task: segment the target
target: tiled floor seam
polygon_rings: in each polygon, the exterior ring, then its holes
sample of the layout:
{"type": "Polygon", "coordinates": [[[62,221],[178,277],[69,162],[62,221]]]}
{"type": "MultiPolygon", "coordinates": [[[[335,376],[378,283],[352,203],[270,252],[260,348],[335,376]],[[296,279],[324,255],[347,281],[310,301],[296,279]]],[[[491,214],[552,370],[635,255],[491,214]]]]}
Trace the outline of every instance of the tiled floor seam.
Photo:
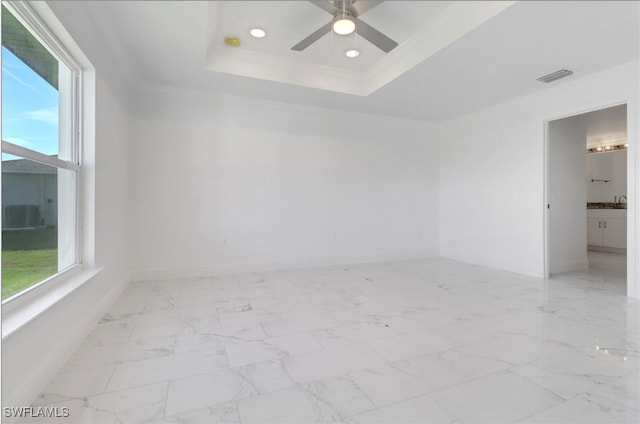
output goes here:
{"type": "MultiPolygon", "coordinates": [[[[454,417],[455,417],[456,423],[457,424],[464,424],[464,421],[453,411],[448,408],[437,399],[429,395],[432,401],[442,408],[454,417]]],[[[436,392],[431,392],[434,393],[436,392]]]]}
{"type": "Polygon", "coordinates": [[[166,389],[164,398],[163,413],[163,417],[166,418],[166,408],[168,400],[169,394],[170,381],[166,381],[166,389]]]}
{"type": "Polygon", "coordinates": [[[103,392],[100,394],[104,394],[107,393],[106,391],[109,386],[117,368],[118,364],[116,364],[114,365],[108,380],[103,389],[103,392]]]}
{"type": "MultiPolygon", "coordinates": [[[[347,416],[347,418],[352,418],[366,413],[393,406],[412,400],[428,396],[431,400],[435,402],[444,409],[448,411],[453,416],[461,423],[461,422],[457,416],[449,411],[444,406],[439,404],[439,402],[430,395],[436,391],[432,392],[427,392],[412,396],[396,401],[380,406],[366,410],[347,416]]],[[[364,391],[363,392],[368,399],[368,397],[364,391]]],[[[355,383],[357,387],[357,383],[355,383]]]]}

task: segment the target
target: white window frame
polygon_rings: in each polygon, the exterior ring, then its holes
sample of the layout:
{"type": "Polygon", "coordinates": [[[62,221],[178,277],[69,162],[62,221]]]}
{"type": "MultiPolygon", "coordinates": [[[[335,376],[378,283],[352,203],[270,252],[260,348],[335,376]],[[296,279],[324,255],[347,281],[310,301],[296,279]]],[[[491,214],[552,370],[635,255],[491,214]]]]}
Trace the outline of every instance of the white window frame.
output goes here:
{"type": "MultiPolygon", "coordinates": [[[[53,290],[63,282],[68,281],[80,272],[82,268],[82,224],[83,220],[81,207],[82,201],[82,127],[82,79],[83,75],[82,68],[34,10],[28,2],[16,1],[2,1],[2,5],[6,7],[54,57],[71,70],[73,78],[71,86],[63,92],[59,89],[59,96],[71,96],[66,99],[70,107],[69,113],[71,122],[70,133],[70,160],[63,160],[56,157],[51,157],[39,152],[2,140],[2,152],[18,156],[33,161],[60,169],[72,171],[75,175],[74,211],[75,217],[74,257],[72,265],[2,300],[3,315],[27,303],[31,303],[46,292],[53,290]]],[[[65,113],[61,110],[59,114],[65,113]]]]}

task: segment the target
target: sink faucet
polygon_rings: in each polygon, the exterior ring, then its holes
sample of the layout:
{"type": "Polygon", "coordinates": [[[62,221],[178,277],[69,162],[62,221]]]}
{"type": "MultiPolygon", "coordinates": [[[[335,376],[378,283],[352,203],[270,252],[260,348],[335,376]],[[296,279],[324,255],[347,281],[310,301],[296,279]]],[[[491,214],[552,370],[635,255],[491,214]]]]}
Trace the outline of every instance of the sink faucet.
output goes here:
{"type": "Polygon", "coordinates": [[[627,199],[627,196],[625,195],[621,195],[618,199],[618,201],[619,203],[626,203],[627,199]],[[623,198],[624,198],[624,202],[623,202],[623,198]]]}

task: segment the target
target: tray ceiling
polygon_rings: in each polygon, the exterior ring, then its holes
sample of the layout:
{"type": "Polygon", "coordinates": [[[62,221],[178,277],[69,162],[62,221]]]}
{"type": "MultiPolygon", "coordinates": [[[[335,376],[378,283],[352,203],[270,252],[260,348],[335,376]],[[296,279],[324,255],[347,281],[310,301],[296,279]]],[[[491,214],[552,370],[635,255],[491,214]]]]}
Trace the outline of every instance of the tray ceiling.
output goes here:
{"type": "Polygon", "coordinates": [[[317,29],[331,21],[331,15],[307,1],[213,1],[209,3],[207,65],[208,70],[363,96],[367,96],[510,6],[515,2],[386,1],[366,12],[360,18],[397,42],[399,46],[390,52],[385,53],[355,33],[345,36],[329,33],[303,51],[292,51],[291,47],[317,29]],[[248,34],[252,28],[263,28],[268,36],[256,40],[248,34]],[[225,43],[226,37],[234,37],[242,41],[239,47],[230,46],[225,43]],[[355,58],[347,58],[345,52],[350,49],[357,49],[361,53],[355,58]]]}

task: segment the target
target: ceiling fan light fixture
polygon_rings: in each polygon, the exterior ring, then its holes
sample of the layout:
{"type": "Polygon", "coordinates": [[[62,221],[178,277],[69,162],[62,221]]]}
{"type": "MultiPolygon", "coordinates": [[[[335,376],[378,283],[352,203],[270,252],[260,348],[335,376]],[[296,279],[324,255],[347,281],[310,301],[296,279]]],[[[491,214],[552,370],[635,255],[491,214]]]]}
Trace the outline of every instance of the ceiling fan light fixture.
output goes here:
{"type": "Polygon", "coordinates": [[[345,54],[347,57],[352,58],[359,56],[360,52],[359,50],[355,49],[351,49],[347,51],[346,50],[345,54]]]}
{"type": "Polygon", "coordinates": [[[368,1],[360,0],[309,0],[309,2],[332,15],[332,19],[293,46],[291,50],[301,52],[327,34],[347,35],[355,33],[387,54],[399,44],[375,28],[360,19],[360,15],[383,2],[385,0],[372,0],[368,1]]]}
{"type": "Polygon", "coordinates": [[[266,36],[266,31],[260,28],[254,28],[250,30],[250,34],[252,37],[260,39],[266,36]]]}
{"type": "Polygon", "coordinates": [[[336,16],[336,17],[332,25],[333,30],[336,34],[343,35],[348,35],[354,32],[356,27],[354,22],[352,16],[348,14],[340,14],[336,16]]]}

